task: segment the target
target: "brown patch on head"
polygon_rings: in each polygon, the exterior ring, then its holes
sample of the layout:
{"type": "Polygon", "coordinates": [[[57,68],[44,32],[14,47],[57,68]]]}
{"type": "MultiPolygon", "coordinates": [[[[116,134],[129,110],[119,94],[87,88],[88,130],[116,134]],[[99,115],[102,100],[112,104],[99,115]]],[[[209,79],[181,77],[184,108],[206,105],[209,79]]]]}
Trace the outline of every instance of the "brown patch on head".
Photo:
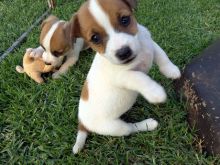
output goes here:
{"type": "Polygon", "coordinates": [[[78,129],[79,130],[85,132],[89,132],[89,131],[79,120],[78,129]]]}
{"type": "Polygon", "coordinates": [[[102,8],[109,17],[110,19],[110,21],[114,29],[120,32],[129,33],[127,34],[135,35],[137,32],[137,22],[133,14],[133,9],[136,5],[135,0],[98,0],[99,3],[102,8]],[[128,26],[123,26],[120,21],[124,17],[128,17],[130,18],[130,22],[128,26]]]}
{"type": "Polygon", "coordinates": [[[42,43],[44,38],[50,29],[51,29],[52,25],[58,21],[60,20],[55,16],[51,15],[43,21],[41,25],[41,29],[40,40],[41,45],[42,43]]]}
{"type": "Polygon", "coordinates": [[[87,79],[84,83],[81,94],[81,98],[85,101],[87,101],[89,99],[89,95],[88,84],[87,79]]]}
{"type": "MultiPolygon", "coordinates": [[[[74,26],[76,29],[80,29],[79,33],[75,33],[78,37],[82,37],[84,38],[86,43],[94,50],[100,53],[101,54],[105,53],[105,50],[109,37],[107,33],[104,28],[99,25],[88,9],[90,1],[86,1],[80,8],[77,13],[74,26]],[[95,35],[97,38],[97,34],[100,41],[98,44],[93,42],[92,39],[95,35]]],[[[109,17],[112,25],[115,30],[115,31],[127,33],[135,36],[138,31],[137,28],[137,23],[135,18],[132,13],[133,9],[136,5],[136,0],[98,0],[98,3],[109,17]],[[120,21],[123,16],[129,17],[130,21],[129,25],[125,27],[121,25],[120,21]]]]}
{"type": "Polygon", "coordinates": [[[55,31],[54,32],[53,36],[51,37],[50,44],[50,50],[53,55],[57,57],[63,55],[72,48],[72,40],[70,38],[70,31],[68,29],[68,24],[65,22],[60,22],[55,31]],[[67,33],[66,31],[67,29],[67,33]]]}
{"type": "Polygon", "coordinates": [[[89,0],[82,5],[77,14],[78,27],[80,30],[80,37],[83,37],[88,45],[90,47],[94,50],[102,54],[105,52],[106,45],[108,40],[108,36],[104,29],[99,25],[91,14],[88,8],[89,0]],[[98,44],[93,42],[92,41],[92,37],[98,34],[100,38],[100,42],[98,44]]]}

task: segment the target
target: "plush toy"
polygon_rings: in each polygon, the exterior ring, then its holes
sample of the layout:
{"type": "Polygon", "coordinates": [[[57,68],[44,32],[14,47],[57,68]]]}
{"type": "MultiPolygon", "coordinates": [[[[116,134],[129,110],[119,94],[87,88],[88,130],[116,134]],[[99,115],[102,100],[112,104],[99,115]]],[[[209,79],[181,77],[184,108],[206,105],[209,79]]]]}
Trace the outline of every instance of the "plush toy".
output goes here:
{"type": "Polygon", "coordinates": [[[16,68],[17,72],[21,73],[25,73],[35,81],[38,83],[43,83],[44,81],[44,80],[41,76],[42,73],[47,73],[53,71],[55,71],[55,68],[51,65],[46,65],[42,59],[41,57],[34,57],[30,55],[30,54],[32,50],[30,47],[29,49],[27,49],[25,54],[23,58],[23,67],[19,66],[20,65],[16,66],[16,68]]]}

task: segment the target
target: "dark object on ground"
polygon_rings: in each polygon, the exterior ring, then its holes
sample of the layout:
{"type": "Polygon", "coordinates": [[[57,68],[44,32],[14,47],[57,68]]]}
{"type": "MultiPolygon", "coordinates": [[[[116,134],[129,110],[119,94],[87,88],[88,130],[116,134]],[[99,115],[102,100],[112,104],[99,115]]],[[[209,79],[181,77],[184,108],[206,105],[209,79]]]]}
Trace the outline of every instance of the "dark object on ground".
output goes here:
{"type": "Polygon", "coordinates": [[[182,77],[179,81],[175,82],[177,89],[181,89],[188,103],[188,119],[191,126],[197,130],[198,136],[203,142],[204,148],[208,153],[216,155],[220,155],[220,40],[219,40],[206,49],[202,54],[202,55],[192,61],[184,70],[182,77]]]}

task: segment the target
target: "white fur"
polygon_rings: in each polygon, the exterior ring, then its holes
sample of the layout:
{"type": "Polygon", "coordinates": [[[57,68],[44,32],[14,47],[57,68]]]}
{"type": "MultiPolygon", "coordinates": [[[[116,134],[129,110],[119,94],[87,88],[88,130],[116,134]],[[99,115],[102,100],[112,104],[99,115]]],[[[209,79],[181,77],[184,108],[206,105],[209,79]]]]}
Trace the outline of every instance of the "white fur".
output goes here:
{"type": "Polygon", "coordinates": [[[108,15],[104,12],[102,8],[97,1],[98,0],[92,0],[90,1],[89,10],[92,15],[96,20],[98,24],[102,26],[106,31],[106,32],[110,33],[114,31],[114,30],[111,25],[108,15]]]}
{"type": "MultiPolygon", "coordinates": [[[[138,33],[134,36],[122,33],[117,33],[118,37],[113,33],[110,33],[109,40],[107,44],[107,50],[104,57],[97,52],[87,77],[89,98],[86,100],[80,99],[78,117],[80,121],[89,131],[104,135],[119,136],[124,136],[141,131],[153,131],[158,125],[157,121],[153,119],[146,119],[140,122],[134,123],[127,123],[121,120],[120,116],[130,109],[135,102],[139,92],[146,100],[147,100],[151,103],[160,103],[166,101],[166,94],[162,86],[153,80],[146,74],[152,66],[153,60],[159,67],[161,72],[166,76],[170,78],[180,78],[180,71],[168,58],[164,51],[153,41],[148,30],[141,25],[138,25],[138,33]],[[121,65],[112,61],[108,58],[108,54],[113,55],[113,53],[109,50],[114,50],[114,46],[117,47],[116,38],[123,42],[123,38],[124,36],[129,43],[129,45],[136,54],[136,58],[130,63],[121,65]]],[[[76,142],[73,148],[73,152],[77,153],[82,149],[85,142],[86,135],[79,131],[77,137],[76,142]]],[[[109,27],[105,28],[105,23],[101,26],[108,32],[109,27]]],[[[95,20],[99,20],[97,17],[102,14],[99,11],[95,20]]],[[[91,4],[98,2],[95,0],[91,0],[91,4]]],[[[97,11],[97,4],[95,8],[91,11],[97,11]]],[[[100,20],[99,22],[106,21],[107,20],[100,20]]]]}

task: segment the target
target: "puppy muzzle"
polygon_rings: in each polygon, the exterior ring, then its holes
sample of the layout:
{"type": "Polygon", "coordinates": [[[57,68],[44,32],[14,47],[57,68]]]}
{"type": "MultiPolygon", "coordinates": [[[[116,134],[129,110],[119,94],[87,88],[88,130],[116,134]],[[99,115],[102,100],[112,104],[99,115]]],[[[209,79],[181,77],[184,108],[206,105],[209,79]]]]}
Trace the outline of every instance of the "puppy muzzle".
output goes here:
{"type": "Polygon", "coordinates": [[[134,61],[132,60],[136,57],[133,53],[133,52],[129,46],[125,46],[120,49],[118,51],[117,49],[116,56],[123,64],[126,64],[132,61],[134,61]]]}

